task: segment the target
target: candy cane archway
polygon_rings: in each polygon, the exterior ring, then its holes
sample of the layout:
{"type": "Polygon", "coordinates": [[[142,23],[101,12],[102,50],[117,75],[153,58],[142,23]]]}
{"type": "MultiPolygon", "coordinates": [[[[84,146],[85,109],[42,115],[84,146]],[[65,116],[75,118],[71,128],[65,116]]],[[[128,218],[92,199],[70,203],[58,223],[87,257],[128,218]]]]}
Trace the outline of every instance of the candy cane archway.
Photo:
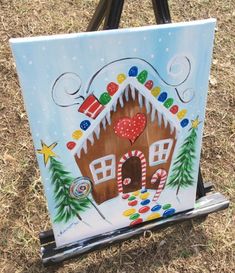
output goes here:
{"type": "Polygon", "coordinates": [[[142,188],[145,188],[146,184],[146,160],[144,155],[141,151],[135,150],[133,151],[127,152],[120,160],[118,164],[117,174],[117,178],[118,188],[119,193],[121,193],[123,192],[122,179],[122,166],[125,161],[131,157],[139,157],[140,161],[141,159],[142,175],[142,179],[141,177],[142,183],[142,188]]]}

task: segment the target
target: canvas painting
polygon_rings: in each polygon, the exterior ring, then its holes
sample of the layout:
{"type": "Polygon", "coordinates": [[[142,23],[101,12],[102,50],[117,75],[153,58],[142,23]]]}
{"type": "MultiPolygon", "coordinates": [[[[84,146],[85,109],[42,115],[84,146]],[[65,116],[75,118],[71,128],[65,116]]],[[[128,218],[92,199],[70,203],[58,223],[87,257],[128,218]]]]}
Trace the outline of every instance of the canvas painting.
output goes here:
{"type": "Polygon", "coordinates": [[[161,221],[177,213],[195,208],[195,202],[202,136],[215,25],[215,19],[136,28],[41,37],[11,39],[10,41],[22,90],[41,174],[57,246],[61,246],[86,238],[128,226],[135,226],[147,221],[161,221]]]}

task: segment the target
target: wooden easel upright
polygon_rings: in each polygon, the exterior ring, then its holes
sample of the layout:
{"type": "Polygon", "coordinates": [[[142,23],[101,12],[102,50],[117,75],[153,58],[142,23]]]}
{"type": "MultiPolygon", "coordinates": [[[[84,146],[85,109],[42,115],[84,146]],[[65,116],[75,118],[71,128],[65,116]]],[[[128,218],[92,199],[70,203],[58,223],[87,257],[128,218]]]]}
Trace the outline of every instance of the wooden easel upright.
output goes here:
{"type": "MultiPolygon", "coordinates": [[[[54,235],[52,230],[45,231],[40,233],[39,237],[41,245],[41,251],[42,261],[45,266],[56,264],[64,261],[95,250],[103,248],[111,244],[120,242],[141,234],[148,230],[157,230],[188,220],[199,218],[205,219],[208,214],[225,209],[229,206],[229,201],[220,193],[214,193],[206,194],[212,191],[213,186],[211,182],[203,183],[203,180],[200,167],[199,169],[197,188],[197,199],[195,209],[178,213],[162,221],[154,220],[140,224],[136,226],[123,228],[102,234],[78,241],[70,245],[58,248],[56,247],[54,235]]],[[[118,28],[123,8],[124,0],[100,0],[95,12],[87,28],[87,31],[97,31],[104,19],[103,29],[105,30],[118,28]]],[[[171,23],[170,10],[169,12],[168,0],[152,0],[154,12],[157,24],[162,24],[171,23]]]]}

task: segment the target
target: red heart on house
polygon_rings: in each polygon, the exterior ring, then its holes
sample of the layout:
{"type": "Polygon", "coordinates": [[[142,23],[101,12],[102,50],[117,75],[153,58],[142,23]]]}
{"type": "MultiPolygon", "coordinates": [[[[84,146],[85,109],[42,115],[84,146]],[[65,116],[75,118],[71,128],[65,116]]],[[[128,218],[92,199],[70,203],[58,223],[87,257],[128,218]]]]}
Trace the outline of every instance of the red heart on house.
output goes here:
{"type": "Polygon", "coordinates": [[[146,125],[147,120],[145,114],[141,113],[139,113],[132,117],[133,118],[126,117],[119,119],[116,123],[114,127],[114,133],[120,137],[128,139],[131,143],[132,145],[141,134],[144,130],[146,125]]]}

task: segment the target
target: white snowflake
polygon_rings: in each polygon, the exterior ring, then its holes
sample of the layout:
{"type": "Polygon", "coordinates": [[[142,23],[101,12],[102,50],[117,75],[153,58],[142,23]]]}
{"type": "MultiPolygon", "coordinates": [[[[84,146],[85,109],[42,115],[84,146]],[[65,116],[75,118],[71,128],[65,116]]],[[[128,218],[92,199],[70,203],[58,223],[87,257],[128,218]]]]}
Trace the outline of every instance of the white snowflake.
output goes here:
{"type": "Polygon", "coordinates": [[[170,32],[168,34],[170,37],[172,33],[170,32]]]}
{"type": "Polygon", "coordinates": [[[77,60],[77,58],[78,57],[74,56],[72,58],[73,61],[77,60]]]}
{"type": "Polygon", "coordinates": [[[165,51],[168,52],[169,50],[169,48],[166,48],[165,51]]]}
{"type": "Polygon", "coordinates": [[[33,63],[31,59],[28,63],[30,65],[34,64],[33,63]]]}
{"type": "Polygon", "coordinates": [[[158,41],[161,42],[162,42],[162,38],[159,38],[158,41]]]}
{"type": "Polygon", "coordinates": [[[142,39],[147,40],[147,37],[143,36],[145,37],[142,39]]]}
{"type": "Polygon", "coordinates": [[[154,54],[151,54],[151,55],[152,60],[155,56],[154,54]]]}
{"type": "Polygon", "coordinates": [[[101,62],[105,62],[103,61],[106,59],[102,58],[100,60],[101,62]]]}
{"type": "Polygon", "coordinates": [[[137,52],[137,48],[134,48],[133,51],[136,52],[137,52]]]}
{"type": "Polygon", "coordinates": [[[44,46],[42,46],[42,50],[45,51],[46,49],[46,47],[44,46]]]}

